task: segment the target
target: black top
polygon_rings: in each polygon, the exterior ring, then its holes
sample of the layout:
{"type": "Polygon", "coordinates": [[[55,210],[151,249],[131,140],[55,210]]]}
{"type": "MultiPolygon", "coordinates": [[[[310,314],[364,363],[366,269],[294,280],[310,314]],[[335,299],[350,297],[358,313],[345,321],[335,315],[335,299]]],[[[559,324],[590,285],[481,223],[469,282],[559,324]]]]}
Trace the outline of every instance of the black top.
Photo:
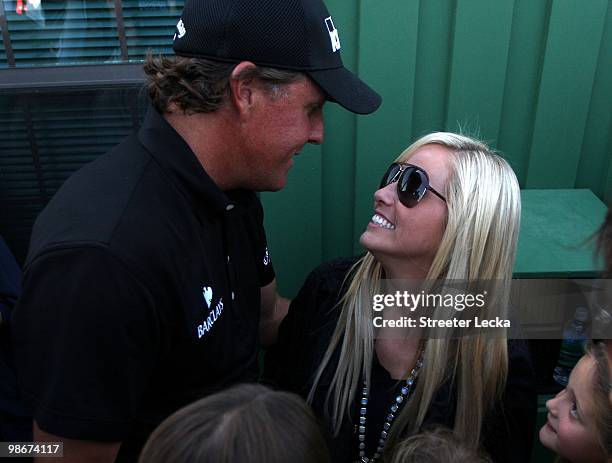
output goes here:
{"type": "Polygon", "coordinates": [[[13,309],[21,290],[21,270],[13,255],[4,240],[0,236],[0,379],[0,438],[6,433],[6,428],[10,425],[9,422],[19,417],[28,417],[29,413],[23,405],[16,379],[12,348],[10,341],[11,336],[9,323],[12,316],[13,309]]]}
{"type": "MultiPolygon", "coordinates": [[[[355,259],[334,261],[320,266],[311,273],[297,296],[292,302],[289,313],[281,325],[278,342],[265,356],[265,379],[278,387],[299,393],[304,397],[308,395],[315,373],[328,346],[340,314],[339,300],[346,288],[341,285],[355,259]]],[[[483,446],[496,462],[511,462],[522,463],[529,461],[535,426],[537,399],[534,377],[525,341],[514,340],[508,342],[509,362],[509,373],[503,399],[499,407],[488,414],[483,424],[483,446]]],[[[392,378],[374,356],[366,426],[366,455],[374,454],[386,415],[400,388],[400,383],[392,378]]],[[[338,463],[356,461],[358,454],[358,441],[354,426],[362,388],[356,394],[357,399],[350,419],[344,419],[341,431],[337,437],[331,438],[330,447],[333,462],[338,463]]],[[[437,391],[424,421],[422,430],[439,424],[451,428],[454,424],[456,397],[453,385],[447,382],[437,391]]],[[[312,404],[315,411],[331,430],[329,417],[331,406],[325,407],[325,400],[339,357],[339,347],[321,378],[312,404]]]]}
{"type": "Polygon", "coordinates": [[[134,461],[141,445],[155,426],[177,408],[236,382],[256,380],[258,372],[260,289],[274,279],[263,228],[263,210],[255,193],[248,191],[222,192],[207,175],[186,143],[158,113],[150,109],[140,130],[110,152],[77,172],[62,187],[35,222],[24,274],[24,290],[14,314],[15,349],[22,388],[32,401],[35,418],[43,430],[69,438],[100,441],[123,441],[118,461],[134,461]]]}

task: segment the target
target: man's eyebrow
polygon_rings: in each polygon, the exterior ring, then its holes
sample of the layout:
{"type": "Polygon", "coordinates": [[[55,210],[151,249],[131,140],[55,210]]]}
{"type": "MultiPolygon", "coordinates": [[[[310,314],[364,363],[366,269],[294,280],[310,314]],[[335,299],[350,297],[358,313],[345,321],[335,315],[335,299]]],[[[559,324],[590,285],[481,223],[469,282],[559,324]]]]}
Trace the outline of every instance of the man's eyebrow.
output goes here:
{"type": "Polygon", "coordinates": [[[313,102],[307,104],[306,107],[309,109],[315,109],[322,108],[326,100],[323,97],[323,99],[313,102]]]}

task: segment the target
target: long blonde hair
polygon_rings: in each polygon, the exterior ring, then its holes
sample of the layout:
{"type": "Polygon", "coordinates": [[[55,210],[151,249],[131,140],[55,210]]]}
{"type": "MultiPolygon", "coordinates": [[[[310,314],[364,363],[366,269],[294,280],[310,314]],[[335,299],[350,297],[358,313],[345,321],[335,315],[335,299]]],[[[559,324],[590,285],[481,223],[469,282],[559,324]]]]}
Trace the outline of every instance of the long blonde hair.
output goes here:
{"type": "MultiPolygon", "coordinates": [[[[492,152],[484,143],[458,134],[440,132],[424,136],[401,153],[397,160],[404,163],[421,147],[428,144],[437,144],[449,149],[452,172],[445,191],[448,211],[445,230],[440,245],[427,274],[427,280],[501,280],[501,288],[509,288],[513,268],[520,221],[520,190],[515,174],[505,160],[492,152]]],[[[387,448],[391,447],[401,434],[418,432],[423,422],[435,393],[446,380],[455,380],[457,401],[454,425],[455,434],[473,448],[478,447],[483,417],[500,397],[505,386],[508,367],[506,338],[489,339],[481,332],[474,337],[457,339],[430,339],[423,355],[424,364],[412,398],[398,415],[389,435],[387,448]]],[[[371,300],[373,295],[379,292],[384,271],[381,264],[369,252],[353,266],[346,282],[348,288],[340,302],[341,314],[328,348],[317,371],[308,399],[312,402],[323,371],[327,368],[333,353],[340,345],[340,357],[326,400],[332,403],[332,423],[335,434],[339,432],[343,419],[350,410],[363,377],[370,387],[371,367],[374,349],[371,300]]],[[[496,294],[498,304],[505,307],[509,298],[507,289],[496,294]]]]}

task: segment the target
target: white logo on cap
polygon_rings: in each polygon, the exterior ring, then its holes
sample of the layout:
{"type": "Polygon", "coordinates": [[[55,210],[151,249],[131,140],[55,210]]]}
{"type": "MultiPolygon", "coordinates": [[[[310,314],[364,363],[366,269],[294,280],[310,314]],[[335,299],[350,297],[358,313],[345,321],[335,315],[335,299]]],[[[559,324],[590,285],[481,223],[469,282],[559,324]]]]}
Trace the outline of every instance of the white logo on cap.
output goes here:
{"type": "Polygon", "coordinates": [[[338,32],[333,23],[331,16],[324,19],[327,27],[331,42],[332,48],[332,52],[338,51],[341,47],[338,32]]]}
{"type": "MultiPolygon", "coordinates": [[[[178,31],[178,38],[182,38],[186,33],[186,30],[183,22],[181,18],[178,22],[176,27],[178,31]]],[[[175,32],[173,39],[174,40],[176,40],[177,36],[177,35],[175,32]]]]}

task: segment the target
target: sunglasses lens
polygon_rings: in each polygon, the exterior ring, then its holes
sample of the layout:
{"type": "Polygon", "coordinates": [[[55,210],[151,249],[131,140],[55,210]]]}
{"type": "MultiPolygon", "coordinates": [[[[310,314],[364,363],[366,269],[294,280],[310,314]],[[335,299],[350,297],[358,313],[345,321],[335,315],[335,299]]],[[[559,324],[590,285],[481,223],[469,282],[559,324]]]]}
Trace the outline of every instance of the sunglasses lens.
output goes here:
{"type": "Polygon", "coordinates": [[[398,195],[400,200],[406,207],[411,208],[417,205],[418,203],[426,193],[428,185],[428,178],[424,172],[414,167],[408,167],[403,173],[398,182],[398,195]]]}
{"type": "Polygon", "coordinates": [[[390,183],[391,183],[396,176],[397,174],[400,170],[401,166],[396,163],[392,163],[385,173],[382,178],[378,189],[386,187],[390,183]]]}

